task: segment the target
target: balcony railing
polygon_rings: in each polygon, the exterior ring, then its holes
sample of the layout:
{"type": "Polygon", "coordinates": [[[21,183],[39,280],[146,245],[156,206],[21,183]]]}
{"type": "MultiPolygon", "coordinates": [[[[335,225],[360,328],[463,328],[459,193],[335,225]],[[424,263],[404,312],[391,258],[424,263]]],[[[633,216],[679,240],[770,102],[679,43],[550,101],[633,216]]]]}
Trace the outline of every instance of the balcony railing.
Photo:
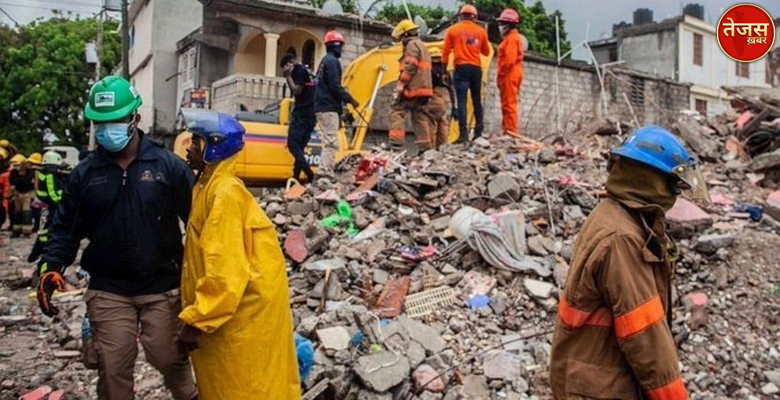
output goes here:
{"type": "Polygon", "coordinates": [[[262,109],[267,105],[281,100],[287,94],[285,78],[242,73],[230,75],[213,83],[212,88],[212,108],[227,113],[239,112],[242,104],[249,111],[262,109]]]}

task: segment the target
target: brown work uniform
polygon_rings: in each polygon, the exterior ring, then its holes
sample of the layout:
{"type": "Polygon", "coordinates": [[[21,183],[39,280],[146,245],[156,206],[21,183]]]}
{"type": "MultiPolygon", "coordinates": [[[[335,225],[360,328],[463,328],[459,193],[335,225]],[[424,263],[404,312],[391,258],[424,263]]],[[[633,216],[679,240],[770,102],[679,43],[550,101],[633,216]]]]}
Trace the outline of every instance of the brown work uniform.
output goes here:
{"type": "Polygon", "coordinates": [[[554,398],[559,400],[584,398],[672,400],[687,399],[687,392],[679,371],[677,354],[669,323],[669,315],[672,267],[669,261],[664,225],[664,213],[661,207],[608,198],[600,203],[589,216],[576,242],[572,264],[559,304],[558,316],[552,348],[550,379],[554,398]]]}
{"type": "Polygon", "coordinates": [[[433,95],[431,72],[431,58],[425,45],[420,38],[414,37],[404,44],[404,51],[399,66],[400,76],[398,82],[399,87],[404,87],[401,96],[393,103],[390,118],[390,130],[389,134],[391,143],[396,146],[403,146],[405,135],[405,112],[410,110],[417,145],[420,150],[426,150],[432,148],[431,137],[431,130],[432,124],[427,109],[427,103],[433,95]]]}

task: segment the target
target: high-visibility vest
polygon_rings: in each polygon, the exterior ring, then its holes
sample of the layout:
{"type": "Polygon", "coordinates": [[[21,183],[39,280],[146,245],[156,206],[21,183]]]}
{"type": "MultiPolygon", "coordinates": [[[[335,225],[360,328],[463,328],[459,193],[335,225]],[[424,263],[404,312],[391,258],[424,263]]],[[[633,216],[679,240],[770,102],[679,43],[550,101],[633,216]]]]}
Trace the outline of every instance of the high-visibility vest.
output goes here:
{"type": "Polygon", "coordinates": [[[56,188],[55,174],[49,173],[39,172],[38,177],[39,187],[37,191],[37,196],[39,199],[50,198],[55,204],[59,203],[62,197],[63,190],[56,188]],[[46,185],[43,188],[41,184],[46,185]]]}

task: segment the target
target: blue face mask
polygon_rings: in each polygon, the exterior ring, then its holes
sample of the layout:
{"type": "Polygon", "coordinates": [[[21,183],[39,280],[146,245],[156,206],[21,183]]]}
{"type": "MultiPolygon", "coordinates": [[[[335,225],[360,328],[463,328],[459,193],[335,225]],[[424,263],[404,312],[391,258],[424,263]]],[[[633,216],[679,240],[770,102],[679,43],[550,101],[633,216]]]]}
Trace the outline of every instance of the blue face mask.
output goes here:
{"type": "Polygon", "coordinates": [[[122,151],[128,144],[132,136],[127,134],[131,124],[125,123],[103,123],[101,124],[96,124],[96,140],[103,148],[110,152],[114,153],[122,151]]]}

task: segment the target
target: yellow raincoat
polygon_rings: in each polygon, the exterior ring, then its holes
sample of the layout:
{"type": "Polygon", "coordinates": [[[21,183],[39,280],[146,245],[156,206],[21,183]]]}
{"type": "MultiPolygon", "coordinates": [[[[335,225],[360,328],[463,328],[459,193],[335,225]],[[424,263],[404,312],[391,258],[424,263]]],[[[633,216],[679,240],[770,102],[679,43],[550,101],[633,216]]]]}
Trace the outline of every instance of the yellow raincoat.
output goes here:
{"type": "Polygon", "coordinates": [[[272,224],[241,181],[235,175],[236,155],[218,164],[208,166],[194,189],[192,208],[188,226],[181,286],[183,306],[180,319],[204,332],[200,337],[200,348],[191,354],[201,400],[278,400],[299,399],[301,395],[284,259],[272,224]]]}

